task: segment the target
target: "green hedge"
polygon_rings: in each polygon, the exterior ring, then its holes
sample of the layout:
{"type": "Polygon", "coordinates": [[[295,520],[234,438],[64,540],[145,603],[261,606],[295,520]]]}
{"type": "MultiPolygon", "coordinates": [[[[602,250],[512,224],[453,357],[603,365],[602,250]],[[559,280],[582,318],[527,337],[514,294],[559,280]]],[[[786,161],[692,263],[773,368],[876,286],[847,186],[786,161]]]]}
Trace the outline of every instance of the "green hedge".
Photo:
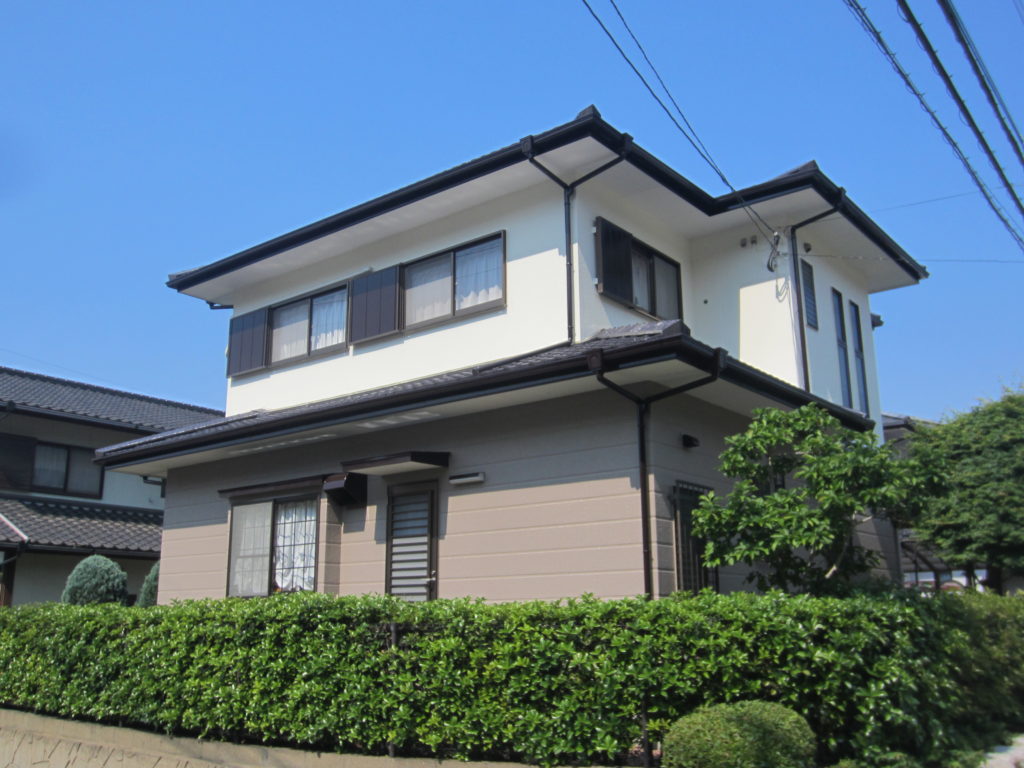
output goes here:
{"type": "Polygon", "coordinates": [[[315,594],[282,595],[266,599],[199,601],[149,608],[47,604],[0,610],[0,704],[47,713],[209,737],[337,750],[449,757],[513,759],[539,763],[614,762],[639,742],[645,721],[655,742],[671,722],[702,704],[757,699],[781,702],[805,716],[818,737],[820,763],[902,751],[939,766],[957,749],[975,747],[1007,728],[1024,725],[1024,600],[1011,598],[917,597],[906,593],[841,598],[704,594],[694,597],[490,605],[461,599],[414,605],[383,597],[336,598],[315,594]]]}

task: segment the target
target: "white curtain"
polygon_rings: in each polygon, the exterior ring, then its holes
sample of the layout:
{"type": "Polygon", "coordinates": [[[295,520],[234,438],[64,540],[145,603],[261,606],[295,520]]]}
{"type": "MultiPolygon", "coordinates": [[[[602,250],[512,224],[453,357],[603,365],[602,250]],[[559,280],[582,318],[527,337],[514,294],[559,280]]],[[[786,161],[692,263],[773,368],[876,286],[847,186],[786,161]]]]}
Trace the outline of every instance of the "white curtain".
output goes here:
{"type": "Polygon", "coordinates": [[[316,529],[316,501],[310,500],[279,502],[276,508],[274,539],[274,588],[283,591],[308,590],[314,589],[316,529]]]}
{"type": "Polygon", "coordinates": [[[309,331],[309,306],[307,302],[303,301],[272,310],[271,362],[306,354],[307,349],[307,342],[309,331]]]}
{"type": "Polygon", "coordinates": [[[503,272],[502,243],[501,239],[495,239],[456,252],[456,309],[462,309],[501,299],[503,294],[503,272]]]}
{"type": "Polygon", "coordinates": [[[647,255],[634,250],[632,256],[632,272],[633,304],[647,311],[651,311],[650,286],[650,276],[649,272],[650,260],[647,255]]]}
{"type": "Polygon", "coordinates": [[[51,488],[63,488],[65,483],[68,457],[67,449],[62,447],[45,445],[36,445],[33,481],[33,485],[51,488]]]}
{"type": "Polygon", "coordinates": [[[406,324],[413,324],[451,314],[451,263],[450,256],[446,254],[405,267],[405,308],[406,324]]]}
{"type": "Polygon", "coordinates": [[[345,332],[347,301],[347,290],[343,289],[321,296],[315,297],[312,301],[312,317],[311,350],[317,350],[343,343],[345,339],[345,332]]]}
{"type": "Polygon", "coordinates": [[[232,508],[229,596],[258,596],[267,594],[269,578],[271,526],[273,507],[271,501],[257,504],[238,505],[232,508]]]}

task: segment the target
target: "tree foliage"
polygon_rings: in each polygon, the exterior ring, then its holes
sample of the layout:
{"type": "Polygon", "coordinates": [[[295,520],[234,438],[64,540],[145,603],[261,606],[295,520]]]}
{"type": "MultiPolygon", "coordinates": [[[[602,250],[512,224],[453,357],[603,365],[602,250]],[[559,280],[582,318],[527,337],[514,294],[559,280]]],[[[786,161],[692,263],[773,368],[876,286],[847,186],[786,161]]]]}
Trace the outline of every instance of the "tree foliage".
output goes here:
{"type": "Polygon", "coordinates": [[[61,598],[62,602],[78,605],[113,602],[123,604],[128,600],[127,575],[117,563],[101,555],[92,555],[79,562],[69,575],[61,598]]]}
{"type": "Polygon", "coordinates": [[[874,433],[852,431],[818,406],[806,406],[789,412],[761,408],[745,432],[727,439],[727,448],[721,457],[721,472],[735,481],[732,492],[722,501],[713,493],[706,494],[694,513],[694,534],[708,540],[704,561],[711,566],[743,563],[755,569],[751,577],[761,589],[772,587],[817,593],[869,567],[874,554],[853,543],[854,528],[875,518],[907,515],[927,484],[915,461],[896,459],[888,446],[878,444],[874,433]]]}
{"type": "Polygon", "coordinates": [[[146,607],[155,605],[157,600],[158,585],[160,565],[158,560],[151,568],[144,580],[135,604],[140,607],[146,607]]]}
{"type": "Polygon", "coordinates": [[[914,527],[919,537],[928,542],[949,565],[963,567],[985,564],[991,572],[997,568],[1024,573],[1024,390],[1006,391],[1000,400],[987,402],[942,424],[920,428],[911,441],[912,453],[918,461],[932,467],[942,480],[941,491],[928,501],[914,527]]]}

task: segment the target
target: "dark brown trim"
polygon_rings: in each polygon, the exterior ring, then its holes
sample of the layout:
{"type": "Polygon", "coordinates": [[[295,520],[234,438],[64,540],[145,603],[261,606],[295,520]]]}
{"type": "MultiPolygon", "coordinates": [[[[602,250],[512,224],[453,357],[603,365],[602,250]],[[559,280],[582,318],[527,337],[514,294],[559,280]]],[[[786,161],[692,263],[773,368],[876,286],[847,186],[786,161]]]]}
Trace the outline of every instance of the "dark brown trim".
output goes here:
{"type": "Polygon", "coordinates": [[[439,487],[436,481],[392,485],[388,485],[387,492],[386,553],[385,568],[385,594],[391,594],[392,587],[391,578],[392,565],[393,521],[394,499],[399,496],[425,493],[429,494],[428,531],[428,558],[427,569],[428,575],[427,600],[437,599],[438,589],[438,542],[439,520],[439,487]]]}
{"type": "MultiPolygon", "coordinates": [[[[633,235],[630,231],[598,215],[594,223],[596,243],[597,292],[604,298],[610,300],[642,315],[657,320],[682,320],[684,315],[681,263],[633,235]],[[602,223],[610,225],[630,237],[631,245],[630,260],[632,260],[632,245],[638,246],[641,250],[646,251],[649,258],[648,277],[649,295],[652,311],[605,290],[604,265],[605,258],[602,237],[602,223]],[[676,273],[675,290],[679,314],[678,318],[664,316],[657,313],[657,282],[655,264],[655,259],[660,259],[674,267],[676,273]]],[[[632,277],[630,273],[630,285],[632,289],[632,277]]]]}
{"type": "MultiPolygon", "coordinates": [[[[243,422],[229,432],[191,434],[186,432],[165,442],[133,444],[123,448],[101,449],[97,461],[109,467],[130,466],[146,460],[169,458],[215,447],[224,447],[357,420],[376,418],[412,408],[422,408],[594,375],[588,364],[588,351],[580,351],[577,355],[525,366],[512,366],[505,370],[492,368],[472,374],[391,393],[387,387],[379,397],[304,411],[286,410],[277,419],[250,423],[243,422]]],[[[826,409],[846,425],[859,430],[872,429],[873,421],[730,357],[720,374],[723,380],[791,407],[814,403],[826,409]]],[[[604,360],[613,367],[633,367],[676,358],[705,371],[713,370],[718,355],[717,350],[679,331],[607,351],[604,360]]]]}
{"type": "Polygon", "coordinates": [[[811,188],[830,204],[837,205],[841,214],[891,258],[915,281],[928,277],[927,271],[916,262],[858,207],[841,194],[841,189],[816,167],[790,174],[717,197],[713,197],[645,150],[603,120],[595,108],[587,107],[574,120],[453,168],[202,267],[170,276],[166,284],[173,289],[183,291],[291,249],[479,178],[504,169],[585,138],[591,138],[615,153],[621,153],[623,145],[630,145],[625,160],[706,215],[713,216],[783,195],[811,188]]]}

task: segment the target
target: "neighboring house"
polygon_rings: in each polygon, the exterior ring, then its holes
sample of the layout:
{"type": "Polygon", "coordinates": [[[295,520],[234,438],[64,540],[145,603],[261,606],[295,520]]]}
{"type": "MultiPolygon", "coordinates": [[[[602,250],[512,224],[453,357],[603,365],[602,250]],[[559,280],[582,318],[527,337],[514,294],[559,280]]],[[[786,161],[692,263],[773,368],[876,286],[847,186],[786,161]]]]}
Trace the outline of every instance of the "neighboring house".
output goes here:
{"type": "Polygon", "coordinates": [[[163,496],[163,480],[107,472],[93,461],[95,448],[106,445],[223,416],[219,411],[128,393],[0,366],[0,552],[3,562],[0,583],[0,604],[8,605],[59,599],[69,572],[85,556],[98,553],[113,558],[127,572],[129,592],[136,595],[147,572],[160,555],[163,496]]]}
{"type": "MultiPolygon", "coordinates": [[[[226,418],[106,447],[97,454],[106,467],[168,480],[159,599],[262,595],[275,590],[315,589],[332,593],[390,592],[414,600],[475,594],[490,600],[549,599],[588,593],[610,597],[701,588],[741,589],[744,569],[702,569],[688,515],[701,491],[729,488],[716,469],[725,437],[745,429],[753,408],[819,403],[851,426],[871,430],[880,414],[869,295],[918,282],[928,274],[813,164],[736,193],[713,198],[611,127],[591,106],[573,121],[204,267],[170,276],[169,287],[212,304],[231,307],[226,418]],[[745,202],[776,230],[755,224],[745,202]]],[[[862,530],[862,541],[883,552],[895,577],[896,546],[890,526],[862,530]]]]}

